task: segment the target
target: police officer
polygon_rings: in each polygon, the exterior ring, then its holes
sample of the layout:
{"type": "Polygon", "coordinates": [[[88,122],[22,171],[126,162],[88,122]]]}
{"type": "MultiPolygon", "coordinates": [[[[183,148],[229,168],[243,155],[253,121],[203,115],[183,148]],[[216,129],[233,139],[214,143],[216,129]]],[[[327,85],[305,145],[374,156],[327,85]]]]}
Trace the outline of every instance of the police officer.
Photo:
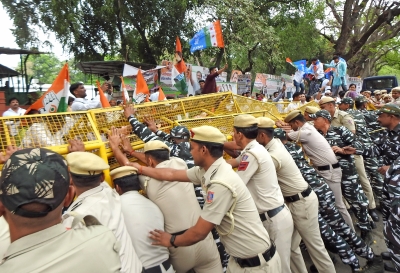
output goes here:
{"type": "Polygon", "coordinates": [[[133,245],[144,268],[144,273],[171,273],[175,272],[169,260],[169,252],[167,248],[155,246],[151,246],[151,241],[148,235],[149,230],[157,229],[164,230],[164,217],[160,209],[151,201],[139,193],[141,189],[140,183],[136,168],[129,166],[125,166],[114,169],[110,173],[116,190],[120,196],[122,212],[125,219],[125,223],[133,245]]]}
{"type": "Polygon", "coordinates": [[[321,176],[312,168],[304,157],[301,147],[294,143],[287,141],[286,132],[279,128],[274,130],[274,136],[280,139],[289,153],[290,153],[307,183],[312,187],[318,198],[319,202],[319,217],[318,219],[320,227],[321,235],[328,249],[332,249],[332,252],[338,253],[344,263],[349,264],[354,272],[374,272],[366,268],[362,271],[358,260],[353,252],[373,263],[382,264],[382,260],[374,261],[374,254],[372,248],[367,245],[345,222],[335,205],[335,199],[334,194],[321,176]]]}
{"type": "Polygon", "coordinates": [[[97,218],[100,223],[112,230],[117,240],[121,242],[121,247],[119,252],[121,261],[121,272],[134,273],[142,272],[142,265],[136,253],[125,225],[124,217],[121,210],[121,203],[118,194],[105,183],[103,171],[109,169],[109,165],[105,163],[103,159],[93,153],[87,152],[71,152],[66,157],[69,168],[72,183],[75,189],[77,197],[63,216],[63,225],[67,228],[71,228],[73,223],[73,217],[70,217],[71,213],[77,213],[83,215],[91,215],[97,218]]]}
{"type": "Polygon", "coordinates": [[[313,125],[314,120],[309,117],[310,114],[313,114],[320,110],[320,108],[312,106],[308,106],[305,108],[304,115],[305,120],[309,122],[309,123],[313,125]]]}
{"type": "Polygon", "coordinates": [[[377,118],[376,111],[368,111],[367,108],[367,104],[368,102],[364,96],[359,96],[354,99],[355,104],[355,108],[363,115],[367,125],[367,130],[373,142],[377,141],[379,138],[380,132],[385,129],[384,128],[383,129],[377,120],[377,118]]]}
{"type": "MultiPolygon", "coordinates": [[[[170,157],[177,157],[183,159],[186,163],[188,168],[192,168],[194,164],[192,156],[190,152],[190,146],[189,141],[190,137],[189,130],[183,126],[177,126],[171,129],[170,135],[158,129],[153,119],[147,117],[145,120],[147,127],[136,119],[135,114],[136,110],[130,105],[124,106],[124,115],[128,120],[132,127],[133,131],[142,141],[147,142],[153,140],[159,140],[164,142],[170,149],[170,157]]],[[[224,271],[226,271],[229,256],[226,252],[225,249],[220,240],[217,231],[213,229],[212,234],[218,248],[220,258],[224,271]]],[[[143,153],[133,151],[133,150],[128,140],[125,145],[123,145],[125,153],[135,157],[143,162],[147,162],[143,153]]],[[[203,208],[204,200],[201,188],[197,185],[193,184],[197,200],[201,208],[203,208]]]]}
{"type": "Polygon", "coordinates": [[[292,237],[292,244],[291,267],[294,272],[302,272],[302,268],[297,268],[297,264],[301,264],[302,258],[299,245],[302,238],[305,244],[313,262],[319,272],[336,272],[333,264],[325,248],[319,232],[318,217],[318,200],[316,195],[304,179],[292,158],[279,139],[273,138],[274,130],[274,123],[271,119],[264,117],[259,117],[257,141],[264,146],[271,156],[276,169],[279,185],[287,205],[291,212],[294,224],[295,230],[292,237]]]}
{"type": "Polygon", "coordinates": [[[129,163],[135,167],[139,167],[139,173],[161,180],[176,181],[191,181],[202,186],[206,202],[199,218],[196,224],[183,233],[175,236],[158,230],[151,232],[151,237],[156,245],[160,245],[177,248],[194,244],[204,239],[215,225],[230,256],[228,267],[228,272],[234,273],[255,272],[282,272],[280,259],[275,246],[271,241],[268,234],[261,221],[254,201],[250,193],[238,175],[233,171],[231,166],[222,158],[223,152],[223,145],[226,140],[225,136],[215,127],[205,126],[191,129],[191,151],[196,167],[188,170],[180,170],[164,168],[157,168],[141,167],[135,163],[129,163]]]}
{"type": "Polygon", "coordinates": [[[365,241],[368,235],[368,240],[372,240],[370,237],[370,231],[371,227],[368,218],[368,200],[366,197],[357,181],[358,177],[352,155],[358,150],[362,149],[361,145],[355,138],[354,134],[345,127],[343,126],[338,127],[332,126],[330,122],[332,118],[329,112],[325,110],[321,110],[310,116],[315,119],[314,121],[314,127],[323,135],[330,145],[338,158],[340,166],[342,170],[342,179],[343,195],[347,201],[348,201],[354,212],[356,217],[359,221],[358,225],[361,230],[361,236],[365,241]]]}
{"type": "MultiPolygon", "coordinates": [[[[342,171],[338,163],[338,161],[327,140],[310,124],[306,121],[300,111],[293,111],[283,120],[291,126],[292,130],[287,131],[287,137],[301,144],[304,151],[310,160],[317,173],[323,177],[335,195],[335,204],[348,225],[354,230],[353,223],[348,211],[343,202],[341,185],[342,175],[342,171]]],[[[277,122],[277,125],[281,127],[281,123],[277,122]]]]}
{"type": "Polygon", "coordinates": [[[58,272],[62,273],[73,272],[81,273],[94,272],[107,273],[111,272],[115,273],[120,272],[121,264],[118,253],[118,244],[114,235],[108,228],[100,225],[97,220],[92,217],[83,217],[84,227],[67,231],[61,223],[60,215],[64,206],[68,206],[74,197],[74,191],[70,183],[70,178],[65,160],[62,156],[46,149],[35,148],[16,151],[7,161],[3,169],[0,184],[0,215],[5,217],[10,227],[11,244],[4,256],[1,257],[0,272],[58,272]],[[97,224],[89,227],[88,218],[97,224]]]}
{"type": "MultiPolygon", "coordinates": [[[[201,212],[196,200],[191,183],[172,183],[165,181],[153,179],[149,177],[140,176],[139,179],[149,199],[155,203],[163,213],[164,217],[164,225],[165,231],[176,236],[182,234],[193,225],[195,225],[201,212]]],[[[222,272],[222,267],[218,255],[218,251],[210,232],[205,237],[205,239],[189,247],[181,248],[170,247],[170,254],[171,262],[175,270],[179,273],[185,273],[192,269],[200,273],[218,273],[222,272]]],[[[169,147],[164,143],[158,140],[154,140],[146,143],[144,147],[144,151],[146,158],[146,163],[154,170],[166,167],[187,171],[187,166],[183,160],[175,157],[169,157],[169,147]]],[[[112,148],[115,156],[122,166],[130,161],[118,150],[118,138],[110,137],[110,145],[112,148]]],[[[138,166],[139,174],[144,167],[138,166]]]]}
{"type": "MultiPolygon", "coordinates": [[[[376,206],[374,197],[372,189],[373,189],[377,197],[380,199],[382,194],[383,178],[377,171],[378,167],[378,162],[376,158],[372,156],[371,147],[373,143],[371,138],[367,130],[367,125],[364,118],[363,114],[358,110],[353,110],[354,103],[352,98],[347,97],[343,98],[339,105],[339,109],[348,113],[351,114],[356,125],[356,138],[362,145],[364,150],[363,155],[365,171],[359,170],[358,169],[358,173],[361,179],[361,183],[363,190],[367,197],[369,202],[369,213],[375,222],[379,221],[379,217],[376,211],[376,206]],[[367,177],[363,177],[365,172],[372,179],[370,184],[367,177]]],[[[358,165],[356,160],[356,167],[360,168],[362,167],[359,163],[358,165]]],[[[359,155],[355,155],[357,159],[359,155]]]]}
{"type": "MultiPolygon", "coordinates": [[[[256,141],[258,130],[258,120],[252,115],[243,114],[239,115],[234,118],[233,138],[235,143],[242,152],[236,159],[232,159],[227,162],[237,169],[237,173],[246,185],[255,201],[260,217],[272,240],[276,245],[277,250],[281,259],[282,272],[291,272],[290,268],[291,246],[291,239],[293,231],[293,221],[290,211],[284,203],[284,199],[279,185],[275,169],[271,157],[264,147],[256,141]]],[[[307,271],[303,262],[295,266],[307,271]]]]}

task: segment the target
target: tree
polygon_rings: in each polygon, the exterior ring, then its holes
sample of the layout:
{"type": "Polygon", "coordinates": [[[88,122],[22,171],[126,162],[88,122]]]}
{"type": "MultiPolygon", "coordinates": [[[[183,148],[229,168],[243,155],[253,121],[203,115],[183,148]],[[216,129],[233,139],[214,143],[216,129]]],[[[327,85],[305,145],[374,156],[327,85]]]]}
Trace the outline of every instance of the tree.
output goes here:
{"type": "MultiPolygon", "coordinates": [[[[387,47],[382,49],[382,42],[388,41],[398,36],[400,32],[400,2],[389,0],[343,0],[339,1],[329,0],[324,0],[329,9],[329,13],[332,14],[332,18],[326,22],[320,30],[320,34],[333,44],[336,53],[340,53],[344,59],[348,60],[348,66],[349,74],[355,76],[365,76],[369,69],[365,69],[366,64],[366,60],[373,58],[378,49],[391,50],[387,47]]],[[[368,66],[370,65],[371,61],[369,61],[368,66]]]]}

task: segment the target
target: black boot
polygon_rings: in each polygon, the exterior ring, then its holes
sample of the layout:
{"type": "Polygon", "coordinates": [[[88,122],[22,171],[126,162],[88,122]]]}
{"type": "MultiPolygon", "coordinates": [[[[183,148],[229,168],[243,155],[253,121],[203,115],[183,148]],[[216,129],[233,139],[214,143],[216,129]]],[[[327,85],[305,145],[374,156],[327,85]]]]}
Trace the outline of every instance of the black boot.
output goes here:
{"type": "Polygon", "coordinates": [[[385,271],[392,272],[397,272],[395,267],[394,266],[392,262],[387,262],[389,263],[384,263],[384,267],[385,271]]]}
{"type": "Polygon", "coordinates": [[[370,215],[374,222],[379,222],[379,217],[376,211],[376,209],[370,209],[369,211],[369,215],[370,215]]]}
{"type": "Polygon", "coordinates": [[[384,270],[384,265],[382,257],[380,256],[375,255],[373,259],[367,261],[367,265],[365,266],[361,272],[366,273],[383,273],[385,269],[384,270]]]}
{"type": "Polygon", "coordinates": [[[369,246],[373,244],[373,239],[370,231],[368,230],[361,230],[361,237],[368,246],[369,244],[369,246]]]}

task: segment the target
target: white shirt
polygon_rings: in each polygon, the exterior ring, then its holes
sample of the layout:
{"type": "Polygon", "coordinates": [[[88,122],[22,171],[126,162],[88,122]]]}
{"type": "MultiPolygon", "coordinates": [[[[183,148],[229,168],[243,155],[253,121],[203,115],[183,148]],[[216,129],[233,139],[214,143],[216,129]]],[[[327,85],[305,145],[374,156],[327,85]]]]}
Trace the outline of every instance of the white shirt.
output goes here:
{"type": "Polygon", "coordinates": [[[300,70],[297,70],[294,75],[294,78],[293,78],[297,83],[301,83],[303,80],[303,76],[305,72],[300,70]]]}
{"type": "MultiPolygon", "coordinates": [[[[102,225],[107,226],[114,234],[117,240],[122,244],[119,252],[121,263],[121,273],[142,273],[142,265],[133,247],[131,239],[126,228],[121,206],[120,196],[115,191],[109,187],[107,183],[103,182],[98,186],[87,191],[78,196],[68,209],[67,212],[73,211],[83,215],[91,215],[98,219],[102,225]]],[[[63,225],[67,228],[71,228],[73,219],[73,217],[68,217],[68,215],[63,215],[63,225]]]]}
{"type": "Polygon", "coordinates": [[[159,92],[158,91],[153,93],[150,95],[150,100],[153,102],[157,102],[159,98],[159,92]]]}
{"type": "Polygon", "coordinates": [[[315,65],[311,65],[310,68],[311,70],[312,68],[313,73],[317,80],[318,79],[322,79],[324,76],[324,72],[323,65],[320,61],[319,63],[315,65]],[[314,71],[314,67],[317,67],[316,71],[314,71]]]}
{"type": "Polygon", "coordinates": [[[89,100],[84,98],[75,98],[75,99],[71,106],[72,111],[85,111],[91,109],[98,108],[102,108],[102,105],[99,99],[99,96],[96,96],[93,100],[89,100]]]}
{"type": "Polygon", "coordinates": [[[285,110],[285,113],[289,113],[294,110],[298,108],[308,102],[305,101],[303,104],[301,101],[292,101],[287,107],[285,110]]]}
{"type": "Polygon", "coordinates": [[[11,242],[10,239],[9,228],[8,224],[4,218],[4,217],[1,216],[0,219],[0,260],[3,258],[11,242]]]}
{"type": "Polygon", "coordinates": [[[75,122],[70,117],[66,117],[66,122],[63,126],[62,129],[58,131],[54,134],[51,133],[46,123],[33,123],[27,131],[26,131],[21,143],[22,148],[43,147],[59,145],[67,144],[63,137],[73,126],[75,122]]]}
{"type": "Polygon", "coordinates": [[[123,216],[124,214],[125,223],[133,245],[141,262],[146,269],[156,266],[169,259],[169,253],[168,248],[160,246],[151,245],[152,241],[148,236],[150,231],[155,229],[164,230],[164,217],[158,206],[148,199],[140,194],[136,191],[128,191],[120,196],[123,216]]]}
{"type": "MultiPolygon", "coordinates": [[[[21,116],[25,114],[26,110],[22,108],[18,108],[18,109],[16,112],[10,108],[4,112],[2,116],[4,117],[21,116]]],[[[21,122],[7,121],[6,120],[5,124],[9,125],[10,134],[13,136],[17,135],[18,133],[18,127],[20,123],[21,122]]]]}

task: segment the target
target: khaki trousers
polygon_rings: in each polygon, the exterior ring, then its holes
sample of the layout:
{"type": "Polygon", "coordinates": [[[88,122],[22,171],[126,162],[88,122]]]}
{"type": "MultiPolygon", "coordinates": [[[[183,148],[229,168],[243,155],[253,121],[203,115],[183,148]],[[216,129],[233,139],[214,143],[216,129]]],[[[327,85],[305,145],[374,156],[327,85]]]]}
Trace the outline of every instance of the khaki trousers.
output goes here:
{"type": "Polygon", "coordinates": [[[303,256],[302,258],[299,245],[302,239],[306,246],[310,256],[318,272],[331,273],[337,273],[331,259],[326,249],[320,234],[318,219],[318,200],[316,194],[312,191],[310,195],[304,198],[299,194],[303,198],[295,202],[286,203],[291,212],[294,224],[294,232],[292,236],[292,248],[291,265],[292,273],[303,273],[302,269],[297,267],[298,264],[304,263],[303,256]]]}
{"type": "Polygon", "coordinates": [[[267,230],[271,240],[275,243],[276,248],[281,260],[281,264],[282,272],[286,273],[290,273],[291,242],[294,226],[292,217],[289,209],[285,206],[278,214],[271,218],[270,219],[266,213],[265,215],[267,220],[263,221],[263,224],[266,229],[267,230]]]}
{"type": "Polygon", "coordinates": [[[337,169],[332,169],[324,171],[320,171],[316,169],[317,173],[324,178],[326,182],[330,188],[333,192],[335,197],[335,204],[345,221],[350,227],[353,231],[354,229],[353,222],[349,213],[343,201],[341,185],[341,182],[342,172],[340,168],[335,168],[337,169]]]}
{"type": "Polygon", "coordinates": [[[170,261],[177,273],[185,273],[193,268],[197,273],[220,273],[223,271],[217,247],[210,232],[207,237],[203,240],[191,246],[185,247],[180,247],[176,248],[172,247],[169,248],[170,254],[170,261]]]}
{"type": "Polygon", "coordinates": [[[281,260],[277,251],[275,254],[267,263],[264,258],[261,254],[258,254],[259,257],[261,262],[261,265],[257,267],[251,267],[241,268],[231,256],[228,263],[227,272],[228,273],[266,273],[264,272],[271,273],[287,273],[282,271],[281,266],[281,260]]]}
{"type": "Polygon", "coordinates": [[[369,202],[369,209],[375,209],[376,205],[371,185],[365,170],[363,157],[360,155],[354,155],[355,160],[355,164],[359,178],[360,183],[363,190],[369,202]]]}

